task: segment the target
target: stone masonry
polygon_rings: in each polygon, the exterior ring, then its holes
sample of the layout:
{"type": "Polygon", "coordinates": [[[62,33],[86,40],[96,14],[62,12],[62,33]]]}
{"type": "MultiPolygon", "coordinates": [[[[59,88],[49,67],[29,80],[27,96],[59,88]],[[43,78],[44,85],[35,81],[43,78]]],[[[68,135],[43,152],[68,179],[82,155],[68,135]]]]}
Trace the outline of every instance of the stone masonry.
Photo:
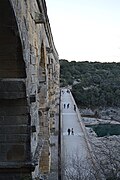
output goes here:
{"type": "Polygon", "coordinates": [[[0,180],[15,180],[38,179],[47,179],[51,168],[51,141],[50,143],[51,136],[56,130],[55,122],[57,118],[59,101],[59,65],[58,54],[55,47],[49,21],[47,11],[45,0],[1,0],[0,3],[0,180]]]}

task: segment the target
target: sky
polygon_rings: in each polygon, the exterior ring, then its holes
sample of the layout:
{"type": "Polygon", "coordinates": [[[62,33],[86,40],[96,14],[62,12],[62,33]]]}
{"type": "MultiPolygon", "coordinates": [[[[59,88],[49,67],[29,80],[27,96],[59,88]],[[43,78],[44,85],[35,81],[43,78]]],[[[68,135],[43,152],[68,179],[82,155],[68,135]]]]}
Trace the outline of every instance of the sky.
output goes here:
{"type": "Polygon", "coordinates": [[[53,36],[54,42],[59,55],[59,59],[65,59],[69,61],[85,61],[116,62],[120,62],[120,0],[46,0],[47,7],[47,11],[53,36]]]}

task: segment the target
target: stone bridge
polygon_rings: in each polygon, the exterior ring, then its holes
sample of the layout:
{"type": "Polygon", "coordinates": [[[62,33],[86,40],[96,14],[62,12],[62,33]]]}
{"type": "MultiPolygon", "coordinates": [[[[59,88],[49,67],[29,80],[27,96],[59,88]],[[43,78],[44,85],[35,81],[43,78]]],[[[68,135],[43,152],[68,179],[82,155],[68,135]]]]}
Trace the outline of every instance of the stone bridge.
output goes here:
{"type": "Polygon", "coordinates": [[[51,134],[54,134],[57,130],[55,127],[55,117],[58,112],[59,98],[59,63],[58,54],[55,47],[49,21],[45,0],[1,0],[0,3],[0,180],[16,180],[33,179],[37,178],[40,179],[41,175],[46,175],[46,179],[50,169],[51,156],[50,143],[51,145],[50,138],[51,134]]]}

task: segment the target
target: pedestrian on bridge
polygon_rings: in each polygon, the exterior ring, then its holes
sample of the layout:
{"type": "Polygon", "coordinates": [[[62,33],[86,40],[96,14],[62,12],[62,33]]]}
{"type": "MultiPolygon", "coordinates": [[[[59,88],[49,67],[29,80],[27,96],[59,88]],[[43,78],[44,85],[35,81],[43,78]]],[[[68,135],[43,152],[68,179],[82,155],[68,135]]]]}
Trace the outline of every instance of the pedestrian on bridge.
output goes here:
{"type": "Polygon", "coordinates": [[[67,93],[71,93],[70,92],[67,88],[67,93]]]}
{"type": "Polygon", "coordinates": [[[70,104],[68,102],[67,107],[68,110],[70,104]]]}
{"type": "Polygon", "coordinates": [[[68,135],[70,135],[70,128],[68,128],[68,135]]]}
{"type": "Polygon", "coordinates": [[[71,134],[74,135],[74,131],[72,127],[71,132],[71,134]]]}
{"type": "Polygon", "coordinates": [[[74,111],[76,111],[76,105],[74,105],[74,111]]]}

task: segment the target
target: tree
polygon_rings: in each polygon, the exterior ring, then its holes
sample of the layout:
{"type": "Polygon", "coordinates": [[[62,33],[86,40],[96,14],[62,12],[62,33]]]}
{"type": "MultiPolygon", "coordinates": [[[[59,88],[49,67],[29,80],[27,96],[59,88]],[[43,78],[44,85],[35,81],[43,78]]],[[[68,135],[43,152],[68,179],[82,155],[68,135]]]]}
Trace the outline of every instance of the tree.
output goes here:
{"type": "Polygon", "coordinates": [[[60,60],[60,68],[61,82],[61,86],[73,85],[72,86],[72,91],[75,99],[78,104],[78,106],[82,106],[94,108],[95,107],[106,107],[110,106],[112,107],[116,106],[120,106],[120,95],[119,91],[120,87],[120,75],[119,77],[120,71],[120,63],[107,63],[91,62],[85,61],[87,62],[74,62],[76,61],[69,62],[66,60],[60,60]],[[73,82],[78,80],[79,78],[79,84],[74,85],[74,83],[73,82]],[[89,88],[88,89],[88,90],[85,89],[89,88]]]}
{"type": "MultiPolygon", "coordinates": [[[[70,160],[66,163],[62,161],[63,164],[61,165],[63,166],[62,171],[63,177],[65,177],[65,180],[120,180],[120,141],[119,137],[115,136],[111,136],[113,137],[96,138],[96,140],[95,142],[92,138],[90,144],[91,144],[94,161],[94,163],[90,156],[86,157],[86,159],[82,160],[79,155],[80,152],[74,152],[74,155],[73,155],[68,158],[70,160]]],[[[88,153],[92,153],[90,152],[88,151],[88,153]]]]}
{"type": "Polygon", "coordinates": [[[96,161],[99,165],[99,167],[104,175],[106,179],[107,180],[120,180],[120,141],[119,136],[110,136],[108,137],[100,138],[96,138],[96,142],[95,140],[91,141],[92,148],[93,148],[96,161]]]}
{"type": "Polygon", "coordinates": [[[82,160],[79,156],[78,152],[77,151],[75,154],[69,157],[69,160],[66,164],[65,162],[63,167],[62,174],[63,172],[62,176],[66,178],[64,178],[62,179],[69,180],[97,180],[96,176],[98,175],[96,174],[93,166],[90,159],[87,157],[86,156],[86,160],[82,160]]]}

